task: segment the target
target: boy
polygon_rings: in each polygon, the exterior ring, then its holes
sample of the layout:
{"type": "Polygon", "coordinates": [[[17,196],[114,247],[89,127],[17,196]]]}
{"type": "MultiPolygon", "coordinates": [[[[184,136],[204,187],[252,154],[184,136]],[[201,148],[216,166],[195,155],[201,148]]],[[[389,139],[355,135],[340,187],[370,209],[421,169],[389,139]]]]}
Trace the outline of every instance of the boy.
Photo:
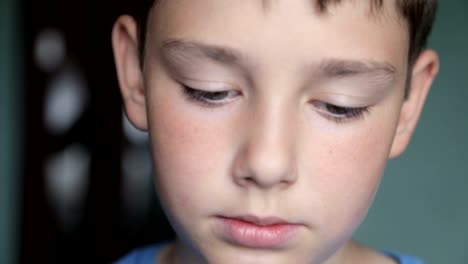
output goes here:
{"type": "Polygon", "coordinates": [[[423,50],[434,16],[437,2],[429,0],[383,1],[267,0],[162,0],[151,4],[147,21],[139,25],[129,16],[121,16],[115,24],[112,39],[119,81],[128,118],[139,129],[149,131],[155,170],[155,185],[163,207],[177,235],[175,242],[141,249],[122,259],[120,263],[340,263],[420,263],[414,258],[377,252],[351,241],[351,235],[363,219],[373,199],[387,160],[399,156],[407,146],[418,119],[428,91],[438,71],[439,63],[435,51],[423,50]]]}

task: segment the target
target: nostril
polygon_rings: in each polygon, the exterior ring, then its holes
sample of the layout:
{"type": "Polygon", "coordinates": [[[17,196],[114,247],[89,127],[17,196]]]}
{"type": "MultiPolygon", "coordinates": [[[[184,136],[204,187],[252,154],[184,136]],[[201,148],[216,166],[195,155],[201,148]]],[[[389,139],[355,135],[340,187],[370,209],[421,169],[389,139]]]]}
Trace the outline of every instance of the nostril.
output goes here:
{"type": "Polygon", "coordinates": [[[245,145],[243,149],[237,153],[234,163],[233,172],[233,177],[236,184],[243,187],[266,189],[289,186],[295,181],[295,176],[293,166],[294,161],[292,149],[288,148],[286,144],[282,144],[278,141],[264,140],[257,140],[252,143],[245,145]]]}
{"type": "Polygon", "coordinates": [[[234,173],[233,177],[236,184],[243,187],[247,187],[255,183],[255,180],[252,173],[251,172],[247,170],[245,166],[240,167],[239,165],[234,171],[234,173]]]}
{"type": "Polygon", "coordinates": [[[245,177],[240,179],[240,184],[244,187],[246,187],[254,184],[254,179],[251,177],[245,177]]]}
{"type": "Polygon", "coordinates": [[[236,184],[242,187],[253,187],[261,189],[267,189],[279,187],[283,188],[283,187],[291,185],[295,181],[295,177],[292,173],[294,172],[287,166],[258,166],[258,164],[254,164],[246,162],[234,172],[234,180],[236,184]]]}

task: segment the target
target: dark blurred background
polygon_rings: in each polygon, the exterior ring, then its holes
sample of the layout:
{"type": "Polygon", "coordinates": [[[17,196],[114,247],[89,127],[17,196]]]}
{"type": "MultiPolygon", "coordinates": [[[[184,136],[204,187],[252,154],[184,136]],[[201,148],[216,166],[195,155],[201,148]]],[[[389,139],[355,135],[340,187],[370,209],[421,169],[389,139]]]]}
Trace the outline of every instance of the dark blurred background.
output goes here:
{"type": "MultiPolygon", "coordinates": [[[[172,237],[172,231],[163,217],[153,190],[147,135],[132,128],[123,115],[113,62],[110,40],[112,24],[121,12],[133,12],[132,1],[119,1],[0,0],[0,263],[109,263],[133,248],[172,237]]],[[[368,217],[356,235],[356,239],[380,249],[388,248],[421,256],[430,263],[468,263],[468,52],[468,2],[461,0],[443,0],[429,46],[441,55],[442,69],[429,98],[413,141],[408,150],[401,158],[390,162],[379,193],[368,217]]]]}
{"type": "Polygon", "coordinates": [[[150,160],[146,134],[133,129],[123,115],[111,49],[110,40],[113,22],[122,11],[133,12],[132,1],[68,1],[52,0],[30,1],[1,0],[1,106],[1,160],[0,263],[108,263],[135,247],[171,237],[172,232],[160,212],[152,186],[150,160]]]}

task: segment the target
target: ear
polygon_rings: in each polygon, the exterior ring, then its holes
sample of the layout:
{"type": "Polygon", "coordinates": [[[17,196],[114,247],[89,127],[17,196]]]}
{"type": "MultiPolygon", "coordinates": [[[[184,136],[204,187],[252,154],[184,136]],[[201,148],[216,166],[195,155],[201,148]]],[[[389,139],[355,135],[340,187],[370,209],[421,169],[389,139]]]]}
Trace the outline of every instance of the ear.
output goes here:
{"type": "Polygon", "coordinates": [[[395,158],[401,154],[407,147],[418,122],[422,109],[431,86],[439,70],[439,59],[437,53],[431,50],[426,50],[421,53],[415,62],[412,71],[411,80],[408,97],[403,103],[395,136],[390,153],[390,158],[395,158]]]}
{"type": "Polygon", "coordinates": [[[132,17],[126,15],[118,18],[113,27],[112,34],[112,43],[115,62],[118,78],[120,88],[123,99],[126,114],[130,122],[137,128],[141,130],[147,130],[146,104],[145,99],[145,93],[141,67],[139,59],[137,24],[132,17]]]}

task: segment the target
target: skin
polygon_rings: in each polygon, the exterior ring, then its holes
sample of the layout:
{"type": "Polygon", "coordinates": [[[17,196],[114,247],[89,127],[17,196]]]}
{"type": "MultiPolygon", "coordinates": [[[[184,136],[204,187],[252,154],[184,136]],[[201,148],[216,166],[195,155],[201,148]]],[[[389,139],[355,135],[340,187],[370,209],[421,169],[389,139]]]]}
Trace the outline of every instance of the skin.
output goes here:
{"type": "Polygon", "coordinates": [[[427,94],[440,65],[434,51],[423,51],[410,71],[407,65],[409,37],[406,23],[398,14],[393,1],[385,1],[383,8],[371,13],[367,1],[347,1],[330,7],[328,12],[320,13],[309,0],[273,1],[267,6],[262,6],[261,1],[173,0],[162,2],[150,12],[144,63],[139,62],[136,23],[130,16],[121,16],[114,25],[112,38],[119,81],[128,119],[139,129],[149,131],[154,161],[156,189],[166,213],[177,234],[177,240],[166,248],[159,260],[164,263],[395,263],[389,259],[350,240],[352,234],[364,218],[375,194],[387,161],[400,155],[407,146],[415,127],[427,94]],[[247,214],[279,217],[300,226],[297,233],[286,245],[273,249],[242,247],[227,240],[219,226],[219,216],[233,216],[247,214]],[[183,85],[206,91],[229,91],[213,104],[208,104],[188,98],[183,85]],[[354,108],[369,107],[361,116],[344,119],[327,104],[354,108]],[[408,72],[412,75],[411,90],[408,99],[404,99],[405,84],[408,72]]]}

